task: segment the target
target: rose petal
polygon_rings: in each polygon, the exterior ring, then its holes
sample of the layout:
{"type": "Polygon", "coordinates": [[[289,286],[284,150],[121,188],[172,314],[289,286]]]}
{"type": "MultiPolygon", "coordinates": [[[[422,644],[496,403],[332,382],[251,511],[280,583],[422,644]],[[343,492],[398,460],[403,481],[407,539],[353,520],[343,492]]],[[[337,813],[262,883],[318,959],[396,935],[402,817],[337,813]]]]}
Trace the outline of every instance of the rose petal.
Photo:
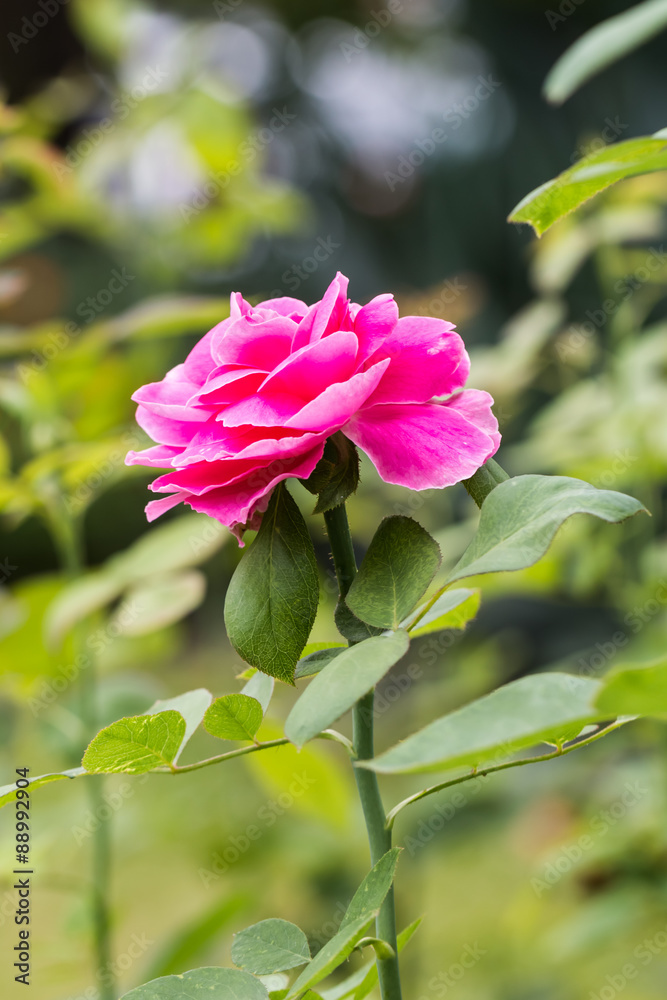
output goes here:
{"type": "Polygon", "coordinates": [[[386,404],[369,407],[356,414],[342,429],[344,433],[370,457],[382,478],[387,482],[417,490],[449,486],[469,477],[498,449],[496,443],[486,431],[472,423],[456,408],[443,403],[420,404],[386,404]]]}
{"type": "Polygon", "coordinates": [[[385,360],[363,372],[357,374],[345,382],[330,386],[319,396],[285,422],[285,426],[320,433],[337,430],[362,406],[377,386],[389,362],[385,360]]]}
{"type": "Polygon", "coordinates": [[[394,329],[398,321],[398,307],[391,294],[381,294],[359,309],[354,320],[354,330],[358,338],[359,345],[358,362],[362,363],[372,356],[374,352],[383,345],[394,329]]]}

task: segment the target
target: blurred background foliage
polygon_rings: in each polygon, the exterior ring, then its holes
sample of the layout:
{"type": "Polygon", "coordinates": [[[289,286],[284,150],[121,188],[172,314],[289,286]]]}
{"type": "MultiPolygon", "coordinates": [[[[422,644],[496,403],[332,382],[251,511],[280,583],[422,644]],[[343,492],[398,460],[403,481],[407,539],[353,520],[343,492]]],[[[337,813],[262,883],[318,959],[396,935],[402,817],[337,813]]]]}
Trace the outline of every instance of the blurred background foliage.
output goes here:
{"type": "MultiPolygon", "coordinates": [[[[546,70],[580,33],[626,3],[543,4],[542,0],[396,0],[381,9],[360,0],[312,5],[297,0],[136,3],[131,0],[3,3],[0,133],[0,747],[4,782],[22,765],[37,773],[76,765],[92,728],[199,685],[221,694],[239,688],[242,665],[224,638],[221,602],[239,553],[223,529],[201,517],[175,513],[148,530],[143,515],[148,475],[123,467],[123,454],[145,440],[133,421],[132,390],[163,375],[227,309],[229,292],[318,298],[338,268],[351,276],[351,295],[361,303],[380,291],[395,290],[403,311],[455,320],[473,356],[472,385],[492,391],[505,440],[499,459],[511,473],[542,472],[575,476],[640,497],[654,514],[613,528],[577,517],[565,526],[546,559],[529,571],[481,579],[482,608],[465,634],[423,639],[410,653],[416,684],[400,664],[379,691],[378,744],[383,747],[428,720],[508,680],[549,666],[597,677],[615,663],[665,654],[667,549],[664,502],[667,467],[666,174],[624,182],[554,227],[539,243],[504,220],[520,197],[598,145],[664,128],[664,36],[604,73],[558,110],[539,96],[546,70]]],[[[664,729],[646,721],[559,763],[495,776],[473,792],[426,801],[398,820],[400,924],[428,916],[406,953],[407,996],[423,1000],[455,994],[463,1000],[563,1000],[623,989],[632,1000],[660,998],[667,971],[667,864],[664,729]],[[466,949],[478,956],[462,978],[458,963],[466,949]]],[[[91,834],[99,825],[112,832],[112,958],[122,991],[155,975],[228,961],[232,931],[277,913],[308,928],[315,945],[331,937],[368,862],[350,778],[334,747],[316,745],[299,754],[285,749],[186,777],[108,781],[98,804],[64,781],[34,796],[35,942],[33,996],[38,1000],[93,999],[102,985],[90,958],[91,834]]],[[[349,514],[360,553],[385,512],[413,514],[439,538],[446,565],[456,561],[477,521],[463,488],[422,495],[382,484],[367,465],[349,514]]],[[[322,609],[312,639],[331,639],[334,587],[321,523],[311,520],[322,571],[322,609]]],[[[14,945],[11,879],[0,883],[0,932],[5,957],[14,945]]],[[[417,788],[414,778],[387,781],[390,803],[417,788]]],[[[277,728],[294,694],[282,687],[271,710],[277,728]]],[[[3,857],[10,857],[9,814],[0,824],[3,857]]],[[[206,753],[209,736],[187,753],[206,753]]],[[[305,511],[312,500],[293,489],[305,511]]]]}

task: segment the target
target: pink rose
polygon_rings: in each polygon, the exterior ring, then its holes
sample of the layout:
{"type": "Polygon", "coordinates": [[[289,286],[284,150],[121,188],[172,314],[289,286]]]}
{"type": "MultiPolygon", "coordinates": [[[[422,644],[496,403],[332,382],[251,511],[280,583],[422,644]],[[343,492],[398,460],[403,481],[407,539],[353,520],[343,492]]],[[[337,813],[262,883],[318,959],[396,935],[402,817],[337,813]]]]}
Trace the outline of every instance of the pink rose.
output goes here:
{"type": "Polygon", "coordinates": [[[338,273],[321,301],[310,307],[288,296],[250,306],[238,292],[231,295],[231,316],[206,333],[182,364],[169,371],[162,381],[145,385],[135,393],[138,423],[158,444],[142,452],[130,452],[125,462],[170,469],[151,484],[153,492],[168,494],[145,507],[149,521],[182,502],[221,521],[240,537],[245,527],[257,527],[275,486],[288,477],[308,478],[321,458],[327,438],[340,430],[370,457],[384,481],[417,490],[446,487],[469,477],[498,449],[500,437],[488,393],[462,389],[469,372],[469,360],[462,341],[451,324],[435,318],[400,316],[393,296],[383,293],[362,307],[346,299],[348,279],[338,273]]]}

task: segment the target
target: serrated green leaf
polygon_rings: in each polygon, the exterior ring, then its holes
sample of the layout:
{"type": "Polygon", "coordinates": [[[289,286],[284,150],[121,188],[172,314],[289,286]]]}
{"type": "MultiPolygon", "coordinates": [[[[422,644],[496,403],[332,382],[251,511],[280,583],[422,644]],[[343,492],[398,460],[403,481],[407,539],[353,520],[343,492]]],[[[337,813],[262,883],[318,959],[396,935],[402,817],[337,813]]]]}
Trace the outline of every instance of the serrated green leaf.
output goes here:
{"type": "Polygon", "coordinates": [[[202,721],[206,712],[212,701],[212,694],[207,689],[196,689],[170,699],[158,700],[147,710],[146,715],[154,715],[167,711],[176,711],[185,719],[186,727],[182,741],[173,762],[177,763],[184,748],[202,721]]]}
{"type": "Polygon", "coordinates": [[[150,771],[157,767],[171,766],[180,752],[186,734],[186,721],[180,713],[172,710],[150,715],[131,717],[116,722],[99,732],[90,743],[84,755],[82,763],[87,773],[125,773],[138,774],[150,771]]]}
{"type": "Polygon", "coordinates": [[[556,222],[608,187],[626,178],[667,169],[667,144],[664,136],[646,136],[610,145],[591,153],[553,179],[546,182],[528,194],[513,210],[509,217],[509,222],[530,224],[539,237],[556,222]]]}
{"type": "Polygon", "coordinates": [[[228,589],[225,605],[225,622],[230,640],[242,658],[265,673],[292,684],[296,664],[307,641],[316,616],[318,601],[318,574],[313,545],[301,513],[282,483],[275,490],[263,519],[258,535],[236,569],[228,589]]]}
{"type": "Polygon", "coordinates": [[[264,986],[253,976],[242,970],[210,967],[193,970],[181,975],[173,975],[157,979],[138,987],[123,995],[120,1000],[268,1000],[268,993],[264,986]]]}
{"type": "Polygon", "coordinates": [[[401,630],[390,635],[373,637],[343,651],[317,674],[294,705],[285,723],[285,734],[296,746],[301,747],[347,711],[365,694],[373,688],[384,675],[408,651],[409,639],[407,632],[401,630]]]}
{"type": "Polygon", "coordinates": [[[415,773],[464,767],[474,768],[508,759],[519,750],[546,742],[557,744],[572,734],[573,729],[580,728],[602,716],[594,703],[601,687],[600,681],[554,672],[525,677],[501,687],[492,693],[437,720],[371,761],[356,764],[381,773],[415,773]]]}
{"type": "Polygon", "coordinates": [[[588,513],[608,522],[617,523],[645,509],[638,500],[617,492],[597,489],[588,483],[566,477],[527,475],[513,478],[499,484],[487,497],[483,504],[477,533],[448,578],[448,583],[478,574],[523,569],[536,563],[548,549],[560,525],[575,513],[588,513]]]}
{"type": "Polygon", "coordinates": [[[446,590],[424,606],[425,610],[415,623],[407,626],[412,638],[447,629],[462,629],[476,616],[480,603],[480,591],[462,588],[454,590],[446,590]]]}
{"type": "Polygon", "coordinates": [[[298,662],[295,673],[296,680],[312,676],[318,673],[329,663],[344,651],[346,647],[338,646],[316,651],[304,657],[298,662]]]}
{"type": "Polygon", "coordinates": [[[583,84],[602,70],[644,43],[667,27],[667,0],[646,0],[627,10],[596,25],[579,37],[551,69],[544,84],[544,94],[551,103],[561,104],[583,84]]]}
{"type": "MultiPolygon", "coordinates": [[[[32,791],[46,784],[63,779],[67,778],[71,779],[82,776],[86,773],[83,767],[77,767],[65,771],[42,775],[27,779],[29,782],[28,790],[32,793],[32,791]]],[[[17,793],[16,783],[0,786],[0,808],[17,798],[17,793]]]]}
{"type": "Polygon", "coordinates": [[[358,572],[346,596],[346,602],[352,613],[364,622],[377,627],[396,629],[427,589],[440,564],[441,556],[437,543],[415,520],[401,515],[384,518],[372,540],[358,572]]]}
{"type": "Polygon", "coordinates": [[[667,659],[662,659],[648,663],[627,664],[617,667],[603,678],[602,687],[596,702],[597,708],[603,713],[613,716],[637,715],[644,716],[667,716],[667,659]]]}
{"type": "Polygon", "coordinates": [[[204,717],[204,728],[212,735],[220,739],[229,740],[253,740],[263,720],[262,706],[257,699],[240,693],[227,695],[216,699],[207,711],[204,717]]]}
{"type": "Polygon", "coordinates": [[[272,918],[260,922],[245,929],[234,936],[231,955],[235,965],[257,975],[266,975],[295,968],[305,964],[311,959],[307,938],[298,926],[282,919],[272,918]]]}
{"type": "Polygon", "coordinates": [[[393,848],[383,855],[363,880],[352,899],[341,922],[340,929],[363,918],[368,919],[378,912],[394,880],[400,854],[400,848],[393,848]]]}

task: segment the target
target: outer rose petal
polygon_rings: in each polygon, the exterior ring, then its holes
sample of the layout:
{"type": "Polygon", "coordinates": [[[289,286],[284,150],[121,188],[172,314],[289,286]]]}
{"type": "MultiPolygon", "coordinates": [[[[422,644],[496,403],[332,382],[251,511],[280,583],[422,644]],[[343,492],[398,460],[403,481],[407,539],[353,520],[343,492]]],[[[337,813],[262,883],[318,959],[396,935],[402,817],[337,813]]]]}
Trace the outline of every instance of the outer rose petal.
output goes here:
{"type": "Polygon", "coordinates": [[[449,408],[458,410],[468,421],[485,431],[491,438],[495,445],[494,452],[499,448],[501,437],[498,428],[498,422],[491,409],[494,400],[489,393],[481,390],[467,389],[452,396],[446,403],[449,408]]]}
{"type": "Polygon", "coordinates": [[[125,461],[125,465],[140,465],[159,468],[165,468],[171,465],[172,460],[182,453],[180,447],[161,445],[157,445],[140,452],[131,451],[126,454],[125,461]]]}
{"type": "Polygon", "coordinates": [[[347,436],[369,455],[382,478],[387,482],[417,490],[449,486],[469,477],[497,450],[497,443],[485,430],[468,421],[459,410],[444,403],[427,403],[423,404],[388,404],[369,407],[356,414],[342,429],[347,436]]]}
{"type": "Polygon", "coordinates": [[[262,308],[266,310],[272,310],[282,316],[286,316],[299,322],[307,313],[309,308],[303,301],[288,296],[284,296],[266,300],[262,302],[262,308]]]}
{"type": "Polygon", "coordinates": [[[423,317],[406,317],[399,319],[392,334],[370,360],[375,361],[390,355],[391,363],[377,390],[369,403],[420,403],[430,401],[433,397],[448,395],[464,385],[469,373],[469,361],[462,339],[454,330],[453,325],[438,319],[423,317]]]}
{"type": "Polygon", "coordinates": [[[187,357],[183,365],[184,374],[188,381],[201,385],[205,382],[210,372],[215,365],[211,353],[211,344],[214,330],[211,330],[196,344],[187,357]]]}
{"type": "Polygon", "coordinates": [[[239,483],[214,488],[198,497],[184,490],[168,497],[148,505],[147,511],[156,516],[180,502],[184,502],[194,510],[210,515],[228,526],[246,525],[257,511],[265,509],[271,492],[278,483],[290,477],[308,478],[322,456],[324,445],[323,441],[318,447],[290,461],[286,459],[277,463],[279,468],[266,467],[260,464],[239,483]],[[265,500],[264,507],[258,506],[265,500]]]}
{"type": "Polygon", "coordinates": [[[188,444],[200,426],[208,417],[208,413],[191,407],[179,418],[166,417],[153,412],[143,405],[139,405],[136,412],[136,420],[140,427],[155,441],[160,444],[183,447],[188,444]]]}

